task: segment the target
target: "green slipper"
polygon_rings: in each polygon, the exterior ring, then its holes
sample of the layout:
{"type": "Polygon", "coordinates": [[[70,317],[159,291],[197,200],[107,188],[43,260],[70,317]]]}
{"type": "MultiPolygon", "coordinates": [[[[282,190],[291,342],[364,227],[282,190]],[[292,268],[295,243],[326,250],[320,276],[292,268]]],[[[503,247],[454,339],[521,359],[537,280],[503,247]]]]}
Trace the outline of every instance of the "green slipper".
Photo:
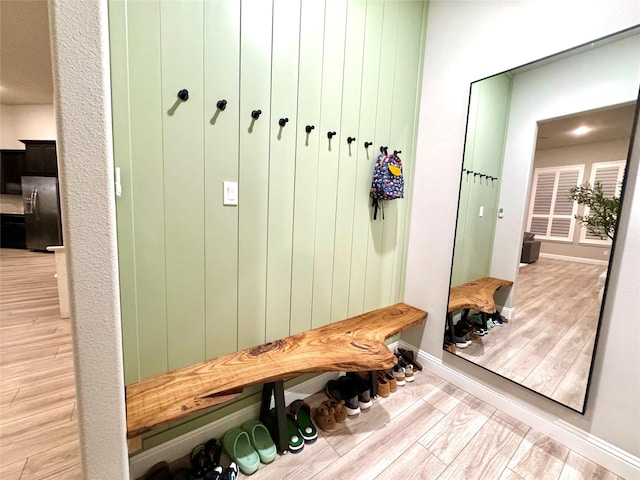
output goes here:
{"type": "Polygon", "coordinates": [[[296,425],[305,443],[313,443],[317,438],[318,434],[311,418],[311,411],[309,405],[301,400],[296,400],[290,404],[288,408],[288,413],[296,425]]]}
{"type": "Polygon", "coordinates": [[[251,475],[257,470],[260,464],[260,459],[258,454],[251,444],[249,435],[238,427],[233,427],[224,434],[223,443],[225,449],[230,457],[239,467],[243,474],[247,475],[251,475]]]}
{"type": "Polygon", "coordinates": [[[258,453],[260,460],[263,464],[267,464],[271,462],[276,458],[277,452],[276,446],[271,437],[268,430],[264,424],[258,420],[252,419],[243,423],[240,428],[248,434],[252,445],[258,453]]]}

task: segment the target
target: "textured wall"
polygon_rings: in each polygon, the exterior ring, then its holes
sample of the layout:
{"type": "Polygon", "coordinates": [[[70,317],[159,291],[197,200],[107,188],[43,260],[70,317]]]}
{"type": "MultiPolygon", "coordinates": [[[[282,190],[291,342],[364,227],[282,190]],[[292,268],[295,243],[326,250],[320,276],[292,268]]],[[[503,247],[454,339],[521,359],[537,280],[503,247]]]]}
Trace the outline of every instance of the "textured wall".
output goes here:
{"type": "Polygon", "coordinates": [[[110,89],[108,73],[107,22],[106,2],[94,1],[70,2],[61,0],[50,3],[55,100],[57,106],[58,150],[62,190],[61,199],[70,293],[79,420],[84,479],[129,479],[126,436],[116,248],[110,103],[110,89]]]}

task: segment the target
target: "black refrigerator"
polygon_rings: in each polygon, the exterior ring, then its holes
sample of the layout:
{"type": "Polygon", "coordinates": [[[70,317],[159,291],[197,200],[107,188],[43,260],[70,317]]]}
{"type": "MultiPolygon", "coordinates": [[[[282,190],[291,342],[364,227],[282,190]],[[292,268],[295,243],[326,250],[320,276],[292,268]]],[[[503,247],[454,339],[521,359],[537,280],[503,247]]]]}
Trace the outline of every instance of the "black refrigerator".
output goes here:
{"type": "Polygon", "coordinates": [[[58,179],[54,177],[34,176],[21,176],[21,182],[24,208],[26,249],[44,251],[49,246],[63,245],[58,188],[58,179]]]}

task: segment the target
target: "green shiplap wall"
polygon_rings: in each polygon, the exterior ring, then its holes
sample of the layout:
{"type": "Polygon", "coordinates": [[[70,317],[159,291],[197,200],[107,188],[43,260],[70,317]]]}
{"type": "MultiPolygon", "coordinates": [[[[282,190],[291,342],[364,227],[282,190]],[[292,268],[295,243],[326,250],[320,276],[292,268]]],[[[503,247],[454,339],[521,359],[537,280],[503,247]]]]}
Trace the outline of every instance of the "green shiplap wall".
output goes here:
{"type": "Polygon", "coordinates": [[[451,286],[459,285],[489,275],[495,225],[497,220],[498,201],[511,90],[511,80],[505,73],[474,83],[471,92],[463,168],[499,178],[494,182],[471,174],[462,174],[451,286]],[[483,216],[478,215],[482,206],[483,216]]]}
{"type": "MultiPolygon", "coordinates": [[[[117,198],[117,210],[125,379],[128,384],[197,362],[346,318],[402,300],[408,225],[427,8],[423,0],[109,0],[115,163],[121,170],[122,196],[117,198]],[[385,220],[372,220],[369,191],[373,167],[381,144],[402,152],[407,198],[385,203],[385,220]],[[239,206],[223,206],[223,181],[238,181],[239,206]],[[189,101],[179,101],[177,91],[188,89],[189,101]],[[253,110],[263,111],[257,120],[250,118],[253,110]],[[215,107],[224,98],[226,110],[215,107]],[[287,117],[284,128],[277,122],[287,117]],[[337,134],[329,141],[329,130],[337,134]],[[363,142],[374,142],[367,150],[363,142]]],[[[146,448],[256,401],[256,389],[247,389],[242,400],[145,435],[146,448]]]]}

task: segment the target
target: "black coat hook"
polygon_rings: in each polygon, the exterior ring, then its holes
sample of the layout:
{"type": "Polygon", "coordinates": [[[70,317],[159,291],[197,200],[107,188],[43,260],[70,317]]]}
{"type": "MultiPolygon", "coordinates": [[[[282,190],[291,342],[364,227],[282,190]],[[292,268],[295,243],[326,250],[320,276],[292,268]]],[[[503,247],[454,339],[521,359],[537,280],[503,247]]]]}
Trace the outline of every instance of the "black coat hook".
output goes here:
{"type": "Polygon", "coordinates": [[[332,137],[336,135],[336,132],[334,131],[329,131],[327,134],[328,139],[332,139],[332,137]]]}
{"type": "Polygon", "coordinates": [[[316,126],[310,125],[306,125],[305,130],[307,134],[310,134],[311,132],[315,127],[316,126]]]}
{"type": "Polygon", "coordinates": [[[397,155],[402,153],[402,151],[400,150],[394,150],[394,155],[397,155]]]}
{"type": "Polygon", "coordinates": [[[382,153],[386,155],[388,152],[388,147],[386,146],[382,146],[381,145],[380,150],[381,155],[382,153]]]}
{"type": "Polygon", "coordinates": [[[364,142],[364,148],[367,149],[368,149],[369,145],[370,146],[374,144],[371,142],[364,142]]]}
{"type": "Polygon", "coordinates": [[[354,137],[348,137],[347,140],[347,142],[349,145],[357,139],[354,137]]]}
{"type": "Polygon", "coordinates": [[[223,111],[225,110],[227,105],[227,100],[225,99],[221,99],[223,100],[219,100],[216,105],[219,110],[223,111]]]}
{"type": "Polygon", "coordinates": [[[257,120],[262,113],[262,111],[258,109],[259,110],[254,110],[251,112],[251,116],[252,118],[257,120]]]}
{"type": "Polygon", "coordinates": [[[177,94],[178,98],[182,101],[187,101],[189,98],[189,93],[187,89],[181,89],[177,94]]]}
{"type": "Polygon", "coordinates": [[[472,173],[475,173],[471,170],[466,170],[466,174],[468,175],[472,173]]]}
{"type": "Polygon", "coordinates": [[[286,118],[280,118],[278,123],[280,127],[284,127],[287,123],[289,120],[289,119],[285,117],[286,118]]]}

